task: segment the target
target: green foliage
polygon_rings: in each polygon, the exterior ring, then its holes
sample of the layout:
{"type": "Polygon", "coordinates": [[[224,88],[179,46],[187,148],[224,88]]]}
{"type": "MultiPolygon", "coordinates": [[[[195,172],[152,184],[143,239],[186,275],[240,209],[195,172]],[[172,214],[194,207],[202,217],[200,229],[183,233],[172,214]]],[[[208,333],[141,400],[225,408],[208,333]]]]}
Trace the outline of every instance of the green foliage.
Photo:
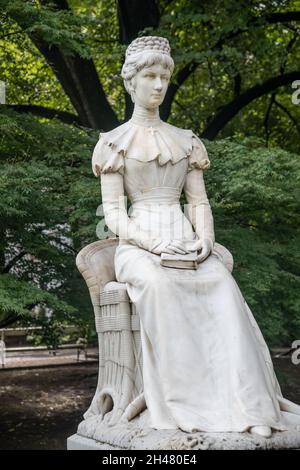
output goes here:
{"type": "MultiPolygon", "coordinates": [[[[96,133],[53,122],[47,123],[11,112],[2,112],[0,119],[1,142],[0,153],[3,159],[0,181],[1,194],[0,217],[3,222],[0,240],[5,265],[23,250],[26,254],[13,265],[9,272],[0,276],[0,309],[2,318],[14,313],[28,319],[31,324],[44,326],[45,338],[55,336],[64,322],[76,322],[82,325],[93,324],[92,312],[86,288],[75,267],[75,255],[80,248],[96,239],[95,229],[99,220],[96,216],[97,207],[100,202],[99,182],[92,176],[90,161],[92,149],[97,139],[96,133]],[[31,309],[36,303],[56,313],[50,323],[46,317],[34,318],[31,309]]],[[[232,252],[235,260],[234,276],[246,300],[256,317],[265,335],[272,345],[290,344],[291,339],[300,336],[299,295],[300,290],[299,189],[300,165],[298,156],[277,148],[267,149],[256,139],[246,139],[237,143],[227,139],[206,143],[213,166],[204,176],[215,219],[216,239],[232,252]]]]}
{"type": "Polygon", "coordinates": [[[0,294],[1,310],[2,314],[11,313],[25,317],[31,315],[31,309],[36,305],[45,305],[57,312],[62,313],[67,316],[75,312],[75,309],[49,292],[38,288],[32,283],[26,282],[19,279],[15,276],[8,274],[2,274],[0,277],[0,294]]]}
{"type": "Polygon", "coordinates": [[[20,1],[16,0],[8,2],[5,0],[0,0],[0,8],[11,18],[15,19],[21,25],[24,32],[29,35],[37,34],[51,46],[61,46],[66,54],[71,56],[77,52],[83,57],[90,57],[88,50],[83,41],[84,37],[83,27],[91,23],[93,19],[89,16],[78,15],[73,15],[72,11],[64,10],[54,10],[50,7],[44,6],[39,1],[20,1]]]}
{"type": "Polygon", "coordinates": [[[32,323],[36,321],[31,317],[32,306],[41,304],[52,311],[57,321],[81,323],[92,320],[87,291],[81,282],[75,266],[75,255],[82,246],[95,239],[96,212],[99,195],[99,189],[91,173],[90,154],[97,139],[97,133],[62,125],[54,121],[50,123],[40,122],[35,118],[2,109],[0,116],[0,154],[1,158],[0,189],[1,194],[0,207],[1,228],[0,233],[0,268],[3,273],[0,277],[0,322],[14,315],[31,318],[32,323]],[[79,208],[86,203],[85,211],[79,208]]]}
{"type": "MultiPolygon", "coordinates": [[[[21,317],[23,322],[43,326],[43,341],[50,344],[58,341],[65,323],[75,322],[84,329],[94,323],[87,290],[75,266],[75,257],[80,248],[96,239],[97,207],[100,202],[99,182],[92,175],[90,161],[92,150],[97,139],[97,132],[18,114],[0,107],[0,156],[1,162],[0,185],[0,324],[8,319],[21,317]],[[48,314],[34,316],[32,308],[36,305],[48,314]]],[[[268,340],[274,345],[290,344],[291,340],[300,335],[299,296],[299,155],[299,131],[300,107],[292,104],[291,97],[293,90],[287,85],[256,100],[246,107],[221,130],[219,141],[206,143],[213,165],[205,177],[214,215],[217,241],[230,248],[235,260],[234,276],[268,340]]],[[[177,91],[170,115],[170,122],[182,128],[190,128],[200,134],[223,106],[254,85],[280,74],[296,70],[300,59],[298,23],[269,23],[266,18],[272,13],[299,10],[299,1],[236,1],[160,0],[161,20],[158,29],[147,28],[139,33],[160,35],[169,38],[176,66],[172,81],[176,82],[176,73],[186,65],[199,64],[195,70],[177,91]]],[[[34,0],[0,0],[0,79],[6,82],[8,104],[32,104],[74,113],[70,98],[66,95],[53,70],[32,40],[38,36],[53,52],[58,47],[68,63],[75,57],[94,60],[105,95],[121,121],[124,117],[125,97],[120,73],[126,45],[120,43],[116,2],[112,0],[93,2],[89,0],[69,0],[70,10],[61,10],[49,2],[34,0]]]]}
{"type": "Polygon", "coordinates": [[[269,149],[259,146],[256,140],[249,139],[237,144],[230,139],[213,142],[205,142],[213,165],[206,176],[206,182],[215,220],[216,239],[231,251],[235,259],[234,275],[247,302],[252,310],[269,342],[273,345],[289,345],[291,340],[300,337],[300,193],[300,163],[298,155],[292,154],[276,147],[269,149]]]}
{"type": "MultiPolygon", "coordinates": [[[[64,334],[64,324],[56,318],[52,316],[50,317],[45,316],[40,313],[38,317],[35,322],[35,326],[41,327],[41,330],[38,330],[27,339],[37,346],[44,345],[48,347],[48,349],[56,349],[62,343],[62,339],[64,334]]],[[[34,324],[33,323],[32,319],[30,319],[30,325],[34,324]]],[[[27,323],[29,323],[28,320],[27,318],[27,323]]]]}
{"type": "MultiPolygon", "coordinates": [[[[260,84],[271,77],[297,69],[300,60],[299,35],[296,22],[286,25],[279,23],[268,24],[265,18],[272,13],[299,10],[299,4],[293,1],[285,2],[262,2],[250,1],[234,2],[217,0],[203,4],[197,1],[190,0],[186,2],[170,2],[162,19],[158,30],[148,29],[149,33],[167,37],[171,44],[173,56],[177,65],[173,79],[180,68],[193,61],[199,65],[179,89],[172,110],[170,121],[181,127],[191,128],[200,134],[209,122],[223,106],[256,84],[260,84]]],[[[271,93],[257,99],[247,106],[223,128],[218,137],[255,135],[263,139],[266,144],[282,146],[294,152],[299,152],[299,139],[300,127],[295,124],[300,121],[300,107],[293,104],[291,99],[293,91],[290,85],[276,89],[275,93],[276,101],[272,106],[269,119],[267,113],[272,97],[271,93]]]]}
{"type": "MultiPolygon", "coordinates": [[[[273,13],[289,11],[299,11],[299,1],[260,2],[255,0],[238,2],[215,0],[203,3],[196,0],[179,0],[171,2],[160,0],[161,18],[159,28],[155,29],[147,28],[139,33],[165,36],[169,39],[176,65],[172,80],[176,81],[176,73],[187,64],[197,63],[198,67],[180,87],[173,103],[170,121],[181,127],[191,128],[200,133],[221,108],[241,93],[273,76],[297,70],[300,59],[298,22],[268,22],[267,18],[273,13]]],[[[74,111],[69,99],[64,93],[51,68],[29,38],[29,35],[37,34],[52,47],[59,47],[69,58],[76,54],[84,58],[93,58],[104,90],[119,119],[123,120],[125,107],[124,89],[120,73],[126,45],[120,44],[116,2],[112,0],[93,2],[89,1],[69,0],[71,10],[65,11],[35,0],[9,1],[0,0],[2,15],[2,33],[0,37],[0,80],[7,82],[7,102],[37,104],[64,111],[74,111]]],[[[220,137],[258,135],[266,144],[283,146],[290,151],[299,152],[299,131],[300,107],[293,104],[291,98],[293,90],[289,85],[277,89],[275,94],[276,100],[267,119],[267,113],[273,95],[267,94],[245,107],[220,133],[220,137]]]]}

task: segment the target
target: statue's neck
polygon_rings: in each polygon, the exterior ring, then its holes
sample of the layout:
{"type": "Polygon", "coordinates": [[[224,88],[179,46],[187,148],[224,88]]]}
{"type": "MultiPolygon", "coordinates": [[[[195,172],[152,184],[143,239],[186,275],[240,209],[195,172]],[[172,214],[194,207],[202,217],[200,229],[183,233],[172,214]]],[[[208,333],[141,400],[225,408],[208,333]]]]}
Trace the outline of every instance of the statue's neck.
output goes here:
{"type": "Polygon", "coordinates": [[[149,127],[160,124],[159,107],[152,109],[154,108],[147,108],[140,106],[142,105],[135,104],[134,109],[131,120],[132,123],[143,126],[149,127]]]}

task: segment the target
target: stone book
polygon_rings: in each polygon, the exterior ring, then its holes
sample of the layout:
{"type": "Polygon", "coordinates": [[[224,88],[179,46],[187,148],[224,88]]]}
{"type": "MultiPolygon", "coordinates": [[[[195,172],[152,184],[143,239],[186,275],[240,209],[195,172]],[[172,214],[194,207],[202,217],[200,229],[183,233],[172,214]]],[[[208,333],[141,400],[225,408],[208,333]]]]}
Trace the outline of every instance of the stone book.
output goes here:
{"type": "Polygon", "coordinates": [[[195,251],[190,253],[184,254],[175,254],[161,253],[161,265],[167,267],[181,269],[194,269],[196,270],[198,266],[197,259],[198,253],[195,251]]]}

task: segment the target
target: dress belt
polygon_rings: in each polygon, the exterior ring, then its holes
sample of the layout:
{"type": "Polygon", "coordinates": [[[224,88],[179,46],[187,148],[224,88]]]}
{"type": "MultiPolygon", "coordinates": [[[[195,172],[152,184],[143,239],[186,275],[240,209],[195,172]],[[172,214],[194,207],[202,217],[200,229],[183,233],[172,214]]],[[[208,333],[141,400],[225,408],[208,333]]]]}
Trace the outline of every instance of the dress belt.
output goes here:
{"type": "Polygon", "coordinates": [[[164,204],[179,204],[180,197],[181,193],[177,188],[169,187],[155,187],[145,190],[138,191],[129,195],[129,198],[133,204],[140,202],[154,203],[157,204],[159,203],[164,204]]]}

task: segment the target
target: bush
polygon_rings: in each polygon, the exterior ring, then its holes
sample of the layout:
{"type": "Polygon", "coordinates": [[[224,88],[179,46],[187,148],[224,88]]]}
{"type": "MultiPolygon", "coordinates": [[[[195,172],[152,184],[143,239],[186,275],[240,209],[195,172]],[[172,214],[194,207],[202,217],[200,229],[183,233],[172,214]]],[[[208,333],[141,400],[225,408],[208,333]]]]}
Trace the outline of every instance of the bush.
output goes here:
{"type": "Polygon", "coordinates": [[[234,275],[244,296],[269,343],[273,346],[290,345],[292,340],[300,337],[300,239],[299,235],[300,219],[300,167],[299,156],[285,151],[279,148],[267,148],[260,146],[254,140],[248,139],[238,144],[228,139],[205,143],[212,163],[211,169],[206,173],[205,179],[215,221],[216,240],[227,247],[233,254],[235,262],[234,275]]]}
{"type": "MultiPolygon", "coordinates": [[[[99,183],[91,172],[91,154],[97,139],[97,132],[65,125],[54,121],[45,122],[0,108],[0,156],[2,161],[0,214],[2,225],[0,232],[0,258],[3,273],[0,277],[0,319],[29,316],[33,305],[41,303],[53,311],[53,321],[86,324],[93,324],[92,308],[86,286],[75,266],[75,254],[86,244],[96,239],[96,210],[101,201],[99,183]],[[3,271],[10,259],[17,259],[9,271],[3,271]],[[18,258],[22,251],[27,254],[18,258]]],[[[216,240],[232,252],[235,262],[233,275],[270,345],[290,345],[292,340],[300,337],[300,283],[299,226],[300,208],[299,185],[300,165],[298,156],[277,148],[267,149],[252,138],[237,143],[227,139],[206,143],[212,165],[205,175],[207,190],[211,203],[215,222],[216,240]]]]}

